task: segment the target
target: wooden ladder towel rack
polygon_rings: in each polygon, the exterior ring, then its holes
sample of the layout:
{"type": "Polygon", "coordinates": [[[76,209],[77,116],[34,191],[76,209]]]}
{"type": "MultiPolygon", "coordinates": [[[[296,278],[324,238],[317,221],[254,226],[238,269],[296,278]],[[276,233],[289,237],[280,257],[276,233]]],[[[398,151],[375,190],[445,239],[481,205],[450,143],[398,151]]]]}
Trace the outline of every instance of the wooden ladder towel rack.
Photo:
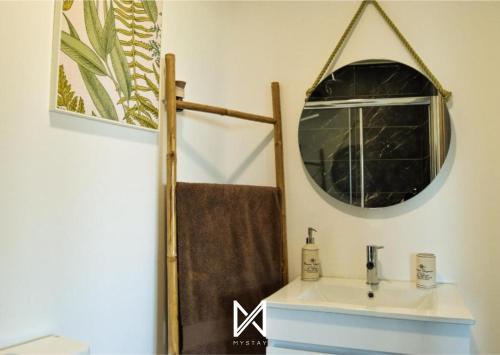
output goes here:
{"type": "Polygon", "coordinates": [[[280,220],[281,224],[282,256],[281,271],[284,284],[288,282],[288,272],[287,251],[285,197],[284,165],[279,82],[271,82],[272,102],[272,117],[263,116],[219,107],[177,100],[176,96],[175,75],[175,54],[167,54],[165,58],[166,62],[166,97],[167,127],[167,241],[167,306],[168,314],[167,318],[168,332],[168,353],[172,355],[179,355],[179,311],[178,288],[177,239],[176,212],[177,153],[176,146],[176,114],[177,108],[228,116],[251,121],[273,124],[274,130],[275,165],[276,173],[276,186],[279,192],[281,209],[280,220]]]}

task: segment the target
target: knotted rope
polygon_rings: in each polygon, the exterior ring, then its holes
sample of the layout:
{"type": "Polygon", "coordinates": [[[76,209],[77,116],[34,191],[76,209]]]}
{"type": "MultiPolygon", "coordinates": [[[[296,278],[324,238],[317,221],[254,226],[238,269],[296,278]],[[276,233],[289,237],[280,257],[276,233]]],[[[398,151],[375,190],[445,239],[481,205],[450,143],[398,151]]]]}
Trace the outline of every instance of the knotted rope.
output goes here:
{"type": "Polygon", "coordinates": [[[306,100],[307,100],[320,82],[323,77],[338,53],[344,45],[348,37],[353,30],[367,5],[371,3],[374,5],[378,12],[393,31],[420,67],[437,89],[440,95],[446,100],[448,100],[452,93],[444,88],[434,74],[430,70],[405,37],[376,0],[363,0],[341,37],[339,41],[333,50],[325,64],[310,88],[306,92],[306,100]]]}

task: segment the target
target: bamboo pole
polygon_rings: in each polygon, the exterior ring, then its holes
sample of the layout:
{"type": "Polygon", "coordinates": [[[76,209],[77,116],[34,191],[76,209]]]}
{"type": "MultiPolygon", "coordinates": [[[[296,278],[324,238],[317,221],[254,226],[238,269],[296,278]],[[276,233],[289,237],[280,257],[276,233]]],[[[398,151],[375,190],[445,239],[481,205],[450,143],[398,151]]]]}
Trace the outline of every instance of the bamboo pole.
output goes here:
{"type": "Polygon", "coordinates": [[[247,113],[215,106],[208,105],[179,100],[177,103],[177,107],[181,109],[191,110],[216,114],[225,116],[229,116],[243,119],[253,121],[274,124],[276,119],[270,117],[247,113]]]}
{"type": "Polygon", "coordinates": [[[288,282],[288,266],[287,243],[286,216],[285,182],[284,175],[284,165],[283,150],[282,129],[281,110],[280,99],[280,88],[278,82],[272,82],[271,86],[272,92],[273,117],[275,122],[274,127],[275,160],[276,176],[276,185],[279,191],[281,206],[281,213],[280,217],[281,227],[282,249],[282,276],[284,285],[288,282]]]}
{"type": "Polygon", "coordinates": [[[177,247],[176,212],[176,164],[177,160],[176,151],[176,104],[175,71],[175,56],[172,54],[166,54],[166,101],[167,123],[167,225],[167,305],[168,313],[167,318],[168,354],[173,355],[179,354],[179,343],[178,292],[177,247]]]}

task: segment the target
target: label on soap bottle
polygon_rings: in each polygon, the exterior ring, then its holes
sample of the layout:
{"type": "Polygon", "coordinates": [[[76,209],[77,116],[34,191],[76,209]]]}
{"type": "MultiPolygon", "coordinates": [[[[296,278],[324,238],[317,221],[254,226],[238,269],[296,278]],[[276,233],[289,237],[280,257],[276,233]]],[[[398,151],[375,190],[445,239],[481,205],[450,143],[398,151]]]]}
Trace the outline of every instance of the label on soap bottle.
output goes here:
{"type": "Polygon", "coordinates": [[[319,254],[318,249],[314,250],[302,249],[302,280],[319,280],[320,269],[319,254]]]}

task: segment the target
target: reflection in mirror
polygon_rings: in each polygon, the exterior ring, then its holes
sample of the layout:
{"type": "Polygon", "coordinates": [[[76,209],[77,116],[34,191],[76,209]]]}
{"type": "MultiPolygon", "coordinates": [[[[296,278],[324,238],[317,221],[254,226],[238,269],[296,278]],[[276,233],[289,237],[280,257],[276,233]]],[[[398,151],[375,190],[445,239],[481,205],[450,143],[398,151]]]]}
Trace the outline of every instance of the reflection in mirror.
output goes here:
{"type": "Polygon", "coordinates": [[[335,198],[349,204],[369,208],[383,207],[397,204],[409,199],[421,192],[435,178],[444,162],[449,148],[451,131],[449,115],[445,103],[431,82],[421,73],[407,65],[390,61],[371,60],[353,63],[335,71],[324,79],[316,88],[304,106],[299,125],[299,141],[301,154],[306,169],[312,178],[322,189],[335,198]]]}

